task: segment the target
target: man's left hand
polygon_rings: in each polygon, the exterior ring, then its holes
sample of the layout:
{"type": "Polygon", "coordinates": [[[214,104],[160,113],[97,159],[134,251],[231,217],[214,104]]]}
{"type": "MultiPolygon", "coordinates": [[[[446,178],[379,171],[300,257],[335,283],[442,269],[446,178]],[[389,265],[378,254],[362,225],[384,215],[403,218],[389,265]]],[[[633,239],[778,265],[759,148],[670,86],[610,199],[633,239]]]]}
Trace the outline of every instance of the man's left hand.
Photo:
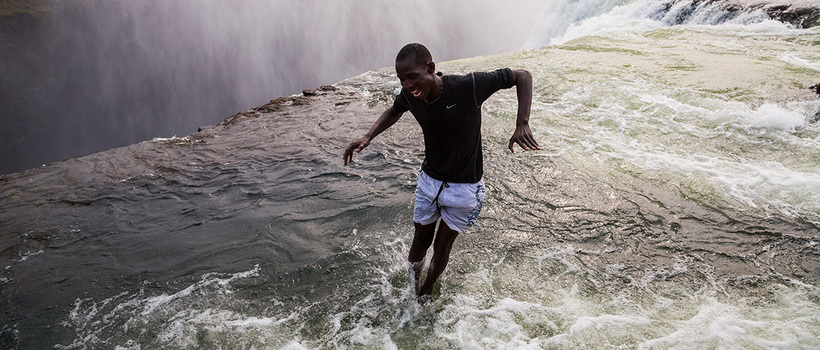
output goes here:
{"type": "Polygon", "coordinates": [[[513,145],[517,144],[525,150],[541,150],[534,138],[528,124],[524,124],[516,127],[515,131],[509,142],[508,148],[509,148],[511,152],[514,152],[513,145]]]}

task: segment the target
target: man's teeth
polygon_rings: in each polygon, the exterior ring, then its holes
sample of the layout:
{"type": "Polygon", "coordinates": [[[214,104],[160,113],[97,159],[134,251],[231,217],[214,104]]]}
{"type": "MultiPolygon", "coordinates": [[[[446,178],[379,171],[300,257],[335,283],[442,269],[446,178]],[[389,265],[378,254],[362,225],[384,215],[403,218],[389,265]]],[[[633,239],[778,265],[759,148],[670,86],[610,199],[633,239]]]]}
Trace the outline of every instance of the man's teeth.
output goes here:
{"type": "Polygon", "coordinates": [[[415,91],[411,91],[412,95],[416,97],[420,96],[421,95],[421,91],[419,90],[413,90],[415,91]]]}

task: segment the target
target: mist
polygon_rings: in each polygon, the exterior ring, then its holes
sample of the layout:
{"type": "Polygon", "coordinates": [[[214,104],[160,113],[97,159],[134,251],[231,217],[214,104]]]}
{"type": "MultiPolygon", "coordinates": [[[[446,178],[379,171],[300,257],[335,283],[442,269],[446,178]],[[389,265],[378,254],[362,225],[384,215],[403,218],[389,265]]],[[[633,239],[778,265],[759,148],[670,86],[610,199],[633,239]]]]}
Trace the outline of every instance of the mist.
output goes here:
{"type": "Polygon", "coordinates": [[[0,145],[0,174],[15,172],[53,162],[159,137],[182,136],[195,132],[199,126],[214,124],[228,116],[262,104],[274,98],[333,83],[369,70],[392,65],[397,51],[408,42],[426,43],[437,62],[520,49],[528,40],[544,1],[517,1],[512,5],[495,0],[419,1],[408,2],[369,0],[312,1],[254,0],[231,2],[212,0],[91,0],[56,2],[53,13],[35,21],[33,25],[8,24],[3,26],[6,52],[0,56],[0,145]]]}

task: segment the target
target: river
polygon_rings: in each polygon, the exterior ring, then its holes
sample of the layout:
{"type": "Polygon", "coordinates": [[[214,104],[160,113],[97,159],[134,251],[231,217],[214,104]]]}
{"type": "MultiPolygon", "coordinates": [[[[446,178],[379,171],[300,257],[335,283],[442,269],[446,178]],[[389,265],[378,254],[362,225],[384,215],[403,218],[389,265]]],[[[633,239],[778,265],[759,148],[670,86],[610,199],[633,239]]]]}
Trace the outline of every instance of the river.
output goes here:
{"type": "Polygon", "coordinates": [[[487,348],[562,349],[810,349],[820,347],[820,98],[809,87],[820,82],[820,28],[803,29],[762,18],[760,13],[716,24],[695,22],[672,26],[644,14],[654,0],[619,2],[598,1],[599,9],[557,29],[548,39],[534,37],[525,50],[442,62],[438,66],[446,75],[508,66],[529,69],[535,78],[531,126],[542,150],[510,153],[505,147],[515,124],[515,91],[501,91],[485,103],[483,128],[487,201],[475,226],[456,240],[450,262],[430,305],[419,305],[408,284],[405,261],[412,235],[411,214],[416,172],[423,158],[421,130],[408,114],[344,167],[341,154],[350,140],[363,134],[400,88],[392,67],[378,68],[307,94],[282,97],[184,137],[160,138],[0,177],[2,247],[0,289],[3,322],[0,347],[78,349],[269,349],[360,348],[413,349],[487,348]]]}

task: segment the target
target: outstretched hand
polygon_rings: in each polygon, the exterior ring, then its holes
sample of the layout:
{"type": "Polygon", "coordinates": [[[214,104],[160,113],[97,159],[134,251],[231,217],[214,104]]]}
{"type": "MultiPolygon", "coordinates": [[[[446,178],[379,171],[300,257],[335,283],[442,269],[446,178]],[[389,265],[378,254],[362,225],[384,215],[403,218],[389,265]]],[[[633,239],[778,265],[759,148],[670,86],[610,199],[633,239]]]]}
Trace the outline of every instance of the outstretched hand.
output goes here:
{"type": "Polygon", "coordinates": [[[366,147],[370,144],[368,137],[363,137],[359,139],[352,142],[347,148],[345,152],[343,157],[345,166],[352,162],[354,149],[357,153],[362,151],[366,147]]]}
{"type": "Polygon", "coordinates": [[[516,127],[515,131],[509,142],[508,147],[512,153],[514,150],[513,145],[517,144],[525,150],[541,150],[534,138],[528,124],[524,124],[516,127]]]}

